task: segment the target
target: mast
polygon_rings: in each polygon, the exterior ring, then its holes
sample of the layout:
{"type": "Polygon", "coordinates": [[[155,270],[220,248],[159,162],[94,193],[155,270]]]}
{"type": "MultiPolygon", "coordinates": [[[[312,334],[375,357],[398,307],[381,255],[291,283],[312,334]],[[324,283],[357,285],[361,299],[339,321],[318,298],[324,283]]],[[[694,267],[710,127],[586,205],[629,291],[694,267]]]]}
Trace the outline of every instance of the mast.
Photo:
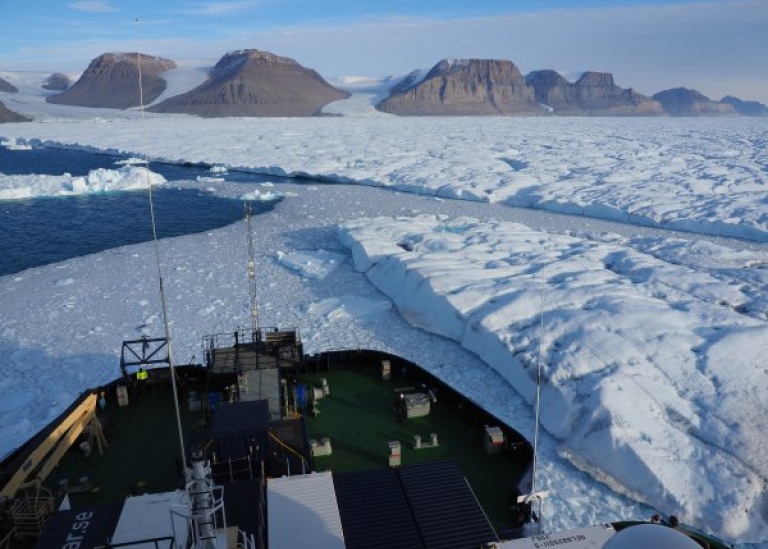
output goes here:
{"type": "Polygon", "coordinates": [[[257,303],[257,295],[254,248],[251,220],[252,217],[250,204],[246,202],[245,206],[246,228],[248,248],[248,269],[249,283],[250,305],[251,333],[255,333],[260,326],[258,304],[257,303]]]}
{"type": "Polygon", "coordinates": [[[544,329],[543,326],[544,304],[544,292],[542,287],[540,307],[539,337],[537,363],[537,377],[535,399],[535,412],[534,435],[532,468],[531,483],[531,492],[518,497],[518,503],[523,503],[531,506],[531,516],[529,523],[534,519],[538,525],[538,530],[537,534],[541,534],[542,524],[542,515],[543,499],[547,497],[549,493],[548,491],[536,491],[536,478],[539,425],[541,392],[543,352],[542,350],[544,329]],[[538,501],[538,519],[535,519],[532,511],[532,505],[534,501],[538,501]]]}
{"type": "MultiPolygon", "coordinates": [[[[187,471],[187,464],[183,434],[180,417],[180,412],[176,382],[176,376],[172,351],[172,342],[168,317],[167,307],[156,226],[151,178],[149,177],[147,135],[144,120],[144,109],[143,92],[140,48],[137,48],[137,62],[139,93],[139,98],[144,158],[145,177],[148,191],[151,224],[155,258],[159,287],[165,336],[167,341],[168,353],[168,362],[171,376],[171,383],[177,423],[178,436],[180,447],[180,460],[184,471],[187,471]]],[[[139,21],[136,17],[137,26],[139,21]]]]}
{"type": "Polygon", "coordinates": [[[538,344],[537,367],[537,382],[536,387],[535,410],[534,441],[532,469],[532,493],[536,493],[536,474],[537,458],[538,440],[540,416],[540,399],[542,371],[542,358],[543,354],[542,350],[543,332],[543,317],[544,293],[542,288],[540,307],[539,339],[538,344]]]}

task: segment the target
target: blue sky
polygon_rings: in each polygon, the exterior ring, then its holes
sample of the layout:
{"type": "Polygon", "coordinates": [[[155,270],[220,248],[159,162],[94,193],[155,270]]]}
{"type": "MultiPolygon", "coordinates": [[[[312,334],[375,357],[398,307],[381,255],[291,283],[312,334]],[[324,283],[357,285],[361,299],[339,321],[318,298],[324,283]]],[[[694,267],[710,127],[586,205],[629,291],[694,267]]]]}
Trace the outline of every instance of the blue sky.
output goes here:
{"type": "Polygon", "coordinates": [[[291,57],[326,77],[399,75],[416,68],[429,68],[444,57],[474,57],[510,59],[524,72],[545,68],[554,69],[571,79],[584,70],[612,71],[618,85],[649,94],[679,86],[694,88],[717,100],[726,94],[768,102],[768,0],[631,0],[617,1],[581,0],[379,0],[239,0],[215,2],[176,0],[106,0],[100,1],[0,0],[0,71],[31,70],[81,72],[94,57],[110,51],[137,51],[177,59],[216,58],[233,49],[256,48],[291,57]]]}

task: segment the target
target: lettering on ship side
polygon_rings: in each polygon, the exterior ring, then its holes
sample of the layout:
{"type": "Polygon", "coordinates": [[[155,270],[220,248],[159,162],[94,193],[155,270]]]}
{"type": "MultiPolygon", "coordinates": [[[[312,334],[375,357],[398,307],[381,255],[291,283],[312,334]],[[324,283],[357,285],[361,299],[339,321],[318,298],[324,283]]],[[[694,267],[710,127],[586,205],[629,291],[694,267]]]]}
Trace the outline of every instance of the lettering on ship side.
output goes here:
{"type": "Polygon", "coordinates": [[[556,547],[579,542],[582,542],[587,539],[585,535],[579,534],[563,537],[555,537],[551,534],[545,534],[531,538],[533,542],[534,547],[538,549],[543,549],[551,547],[556,547]]]}
{"type": "Polygon", "coordinates": [[[94,513],[90,511],[78,513],[75,517],[76,522],[73,523],[61,549],[80,549],[83,540],[91,523],[91,519],[94,513]]]}

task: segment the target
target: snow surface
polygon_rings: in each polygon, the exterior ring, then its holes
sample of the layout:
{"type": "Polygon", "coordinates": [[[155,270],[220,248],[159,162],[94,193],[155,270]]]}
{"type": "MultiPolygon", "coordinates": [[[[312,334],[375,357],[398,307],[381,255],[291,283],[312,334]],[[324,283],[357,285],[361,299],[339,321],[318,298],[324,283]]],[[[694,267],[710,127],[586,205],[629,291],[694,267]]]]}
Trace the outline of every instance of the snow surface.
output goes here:
{"type": "Polygon", "coordinates": [[[161,75],[167,84],[166,88],[163,92],[152,104],[157,104],[168,98],[185,93],[190,90],[204,83],[208,78],[210,72],[216,63],[216,59],[185,59],[176,62],[178,67],[163,72],[161,75]]]}
{"type": "Polygon", "coordinates": [[[535,402],[538,356],[541,344],[543,376],[541,424],[561,442],[561,450],[572,462],[617,489],[670,513],[681,514],[729,537],[752,537],[765,528],[763,472],[768,471],[767,442],[759,434],[767,410],[762,400],[768,388],[768,370],[762,357],[768,352],[768,325],[734,310],[749,301],[731,282],[615,244],[535,231],[521,224],[427,217],[361,219],[342,226],[341,238],[352,250],[356,267],[390,298],[409,324],[457,341],[499,372],[528,402],[535,402]],[[719,515],[716,509],[730,509],[728,515],[719,515]]]}
{"type": "MultiPolygon", "coordinates": [[[[119,111],[118,118],[85,117],[76,109],[66,120],[58,110],[33,123],[0,125],[0,139],[19,144],[63,146],[140,155],[145,131],[151,157],[280,175],[306,175],[356,186],[274,184],[284,200],[255,220],[262,323],[300,328],[308,353],[333,348],[371,348],[393,352],[425,366],[531,438],[534,381],[540,348],[544,378],[539,486],[554,493],[545,505],[546,528],[559,529],[612,520],[645,517],[658,510],[740,543],[768,542],[764,493],[768,469],[763,430],[768,384],[768,303],[766,299],[768,232],[766,122],[761,120],[514,119],[353,117],[202,120],[184,116],[148,117],[144,125],[119,111]]],[[[56,415],[84,388],[115,378],[121,340],[163,333],[151,243],[120,248],[0,278],[0,344],[6,375],[0,382],[0,453],[11,449],[56,415]]],[[[186,362],[200,356],[200,336],[248,325],[248,287],[244,222],[221,229],[163,241],[161,247],[176,361],[186,362]]],[[[218,169],[214,178],[186,184],[236,198],[264,193],[264,186],[229,183],[218,169]]],[[[6,185],[38,194],[59,194],[61,187],[44,188],[31,175],[6,185]]]]}

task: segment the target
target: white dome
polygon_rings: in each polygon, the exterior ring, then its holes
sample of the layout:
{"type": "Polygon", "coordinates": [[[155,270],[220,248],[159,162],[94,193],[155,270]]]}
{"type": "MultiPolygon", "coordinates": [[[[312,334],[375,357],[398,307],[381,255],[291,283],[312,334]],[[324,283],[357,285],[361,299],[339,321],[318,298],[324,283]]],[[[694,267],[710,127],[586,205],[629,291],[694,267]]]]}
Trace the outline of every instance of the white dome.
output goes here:
{"type": "Polygon", "coordinates": [[[673,528],[664,525],[648,524],[640,524],[623,529],[608,540],[601,549],[702,549],[699,545],[689,537],[673,528]]]}

